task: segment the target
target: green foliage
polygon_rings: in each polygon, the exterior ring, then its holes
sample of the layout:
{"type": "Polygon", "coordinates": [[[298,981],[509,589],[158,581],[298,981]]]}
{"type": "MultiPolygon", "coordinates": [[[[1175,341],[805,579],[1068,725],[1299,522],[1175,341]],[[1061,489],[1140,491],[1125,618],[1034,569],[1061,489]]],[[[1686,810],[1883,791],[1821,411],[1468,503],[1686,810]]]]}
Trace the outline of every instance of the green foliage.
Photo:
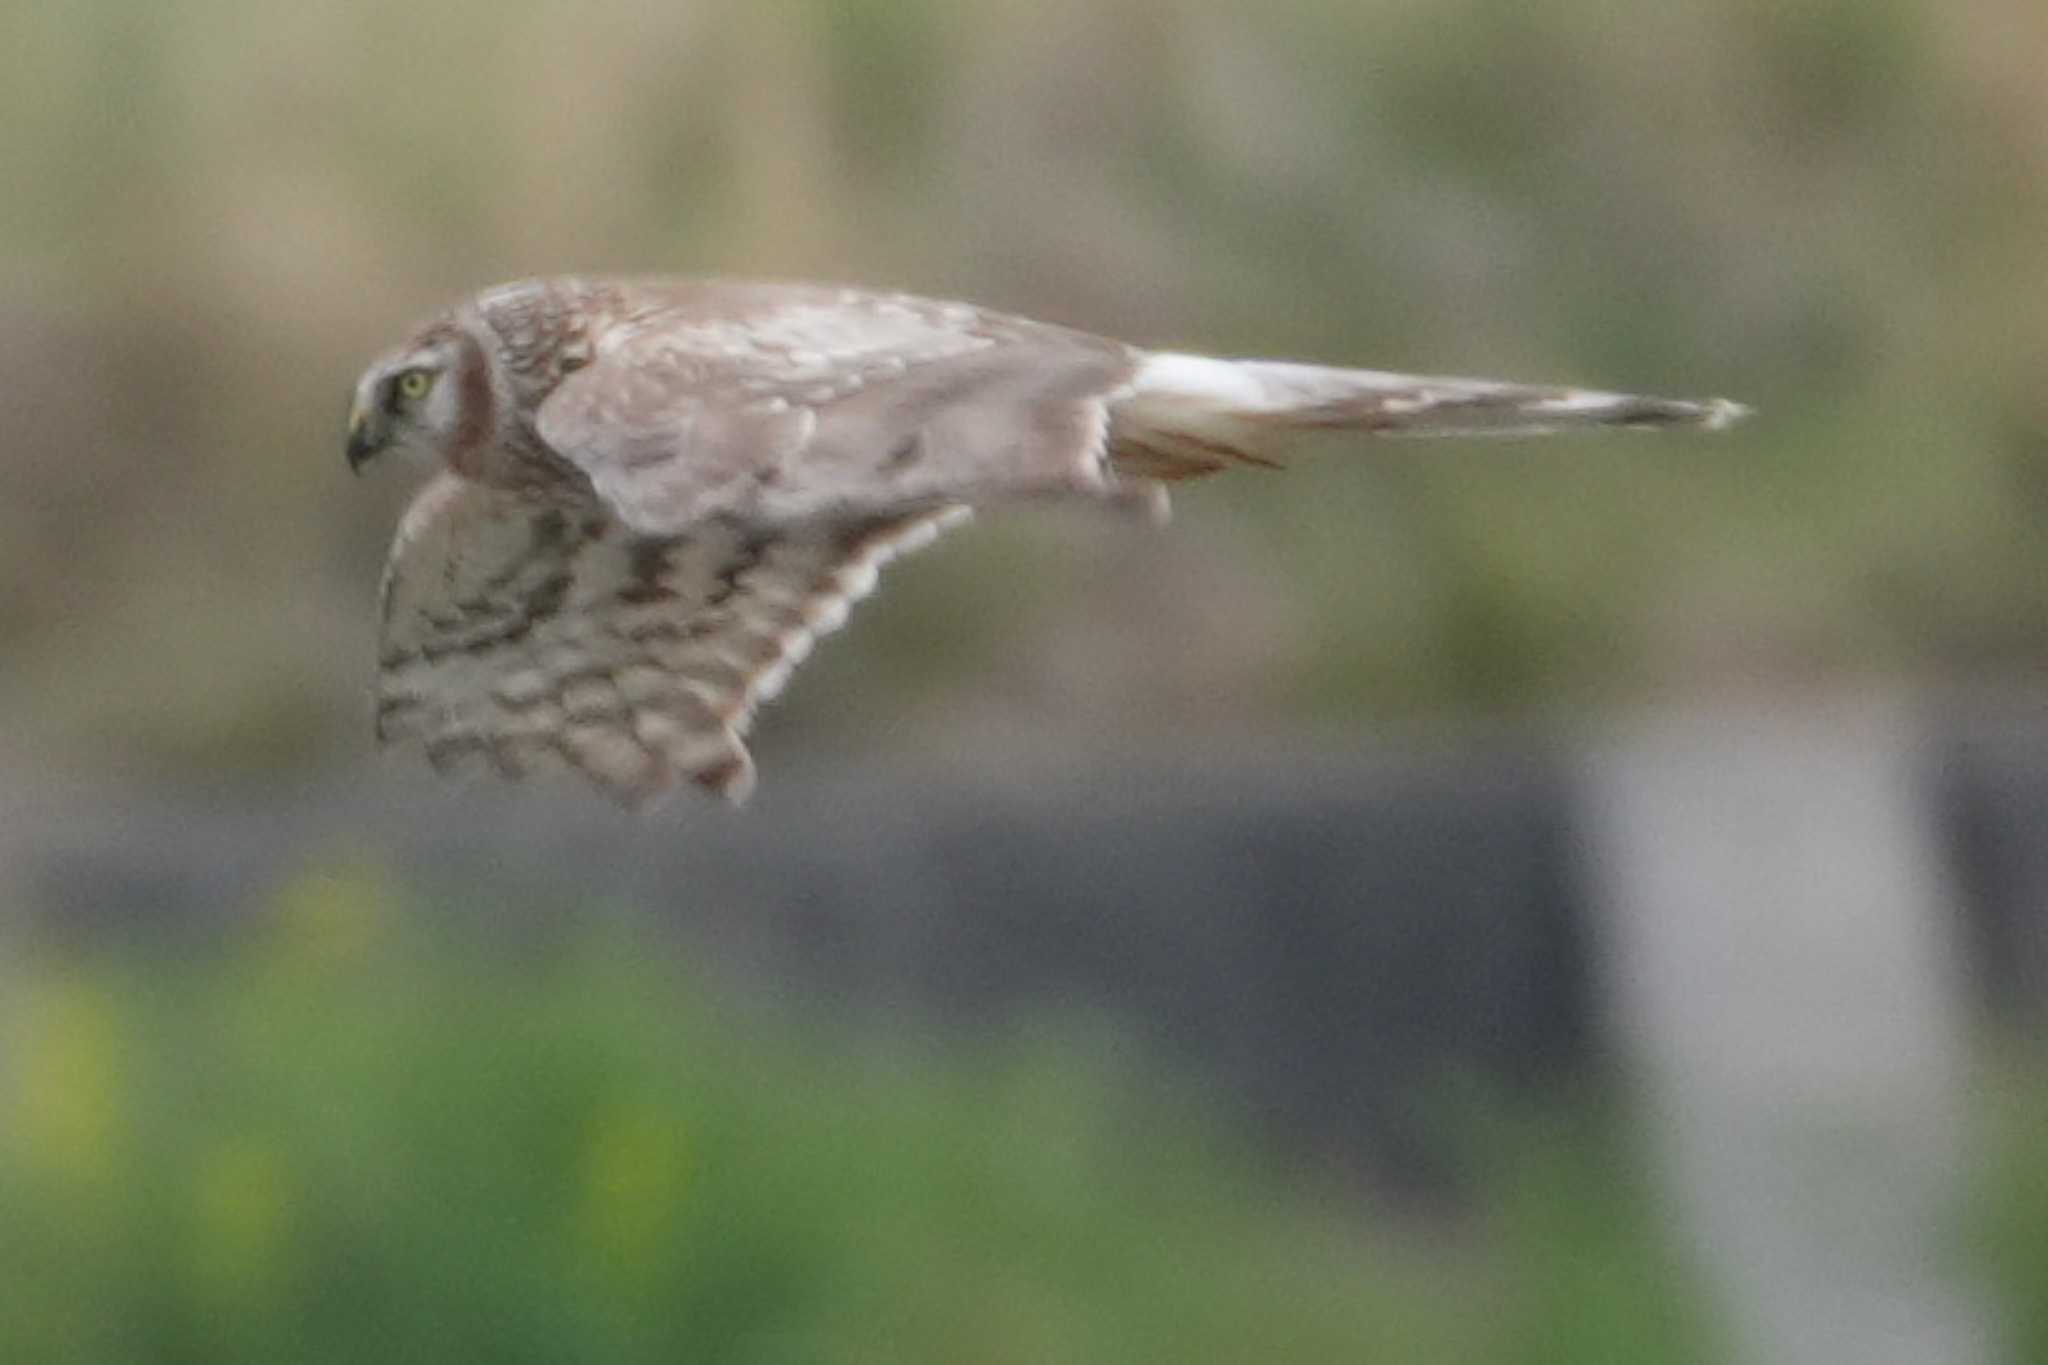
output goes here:
{"type": "Polygon", "coordinates": [[[1498,1195],[1493,1227],[1511,1275],[1492,1343],[1499,1358],[1531,1365],[1573,1365],[1644,1358],[1645,1350],[1669,1365],[1701,1365],[1726,1358],[1709,1313],[1693,1297],[1671,1291],[1686,1281],[1687,1267],[1661,1234],[1669,1231],[1668,1212],[1647,1194],[1615,1124],[1553,1115],[1495,1126],[1493,1186],[1498,1195]]]}
{"type": "Polygon", "coordinates": [[[2038,1046],[2033,1053],[1989,1070],[1987,1120],[1982,1131],[1971,1226],[1974,1235],[1975,1267],[1986,1275],[2008,1338],[2008,1358],[2017,1365],[2048,1365],[2048,1164],[2041,1159],[2048,1136],[2048,1056],[2038,1046]]]}
{"type": "Polygon", "coordinates": [[[964,1055],[837,1037],[827,1046],[681,987],[675,966],[620,925],[571,944],[487,945],[444,914],[431,934],[381,878],[362,870],[302,877],[254,931],[224,947],[141,958],[45,953],[0,1004],[0,1359],[44,1362],[635,1361],[1575,1361],[1699,1360],[1686,1287],[1599,1130],[1497,1129],[1471,1234],[1425,1246],[1373,1227],[1362,1209],[1281,1179],[1190,1105],[1134,1097],[1129,1078],[1078,1039],[964,1055]]]}

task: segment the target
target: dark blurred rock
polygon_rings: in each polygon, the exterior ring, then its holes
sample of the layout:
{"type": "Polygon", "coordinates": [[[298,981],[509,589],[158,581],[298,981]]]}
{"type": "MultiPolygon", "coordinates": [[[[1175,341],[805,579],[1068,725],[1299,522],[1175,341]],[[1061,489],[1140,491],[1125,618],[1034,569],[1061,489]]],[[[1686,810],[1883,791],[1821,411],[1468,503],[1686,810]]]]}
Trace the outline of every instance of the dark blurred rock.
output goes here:
{"type": "Polygon", "coordinates": [[[1969,904],[1962,941],[1981,1003],[1991,1019],[2010,1027],[2039,1031],[2048,1027],[2048,701],[2010,699],[1979,700],[1950,717],[1941,728],[1943,740],[1930,776],[1932,804],[1941,822],[1958,884],[1969,904]]]}

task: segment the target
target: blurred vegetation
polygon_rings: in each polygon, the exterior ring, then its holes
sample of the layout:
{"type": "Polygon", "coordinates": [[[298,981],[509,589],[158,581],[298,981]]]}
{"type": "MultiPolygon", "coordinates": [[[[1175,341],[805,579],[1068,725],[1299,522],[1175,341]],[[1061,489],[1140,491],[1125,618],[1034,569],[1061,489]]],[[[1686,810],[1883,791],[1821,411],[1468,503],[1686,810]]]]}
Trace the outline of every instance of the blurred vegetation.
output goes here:
{"type": "Polygon", "coordinates": [[[519,1361],[1345,1361],[1704,1362],[1705,1319],[1612,1129],[1589,1123],[1493,1122],[1472,1131],[1484,1177],[1465,1228],[1397,1237],[1353,1200],[1251,1154],[1201,1104],[1125,1073],[1077,1035],[969,1055],[880,1038],[822,1040],[697,993],[676,961],[624,919],[553,942],[511,944],[481,916],[424,914],[370,869],[307,873],[239,931],[173,952],[43,947],[0,1016],[0,1359],[43,1362],[472,1360],[519,1361]]]}
{"type": "Polygon", "coordinates": [[[359,363],[418,316],[492,279],[575,268],[818,275],[965,296],[1159,344],[1748,398],[1766,419],[1725,442],[1596,441],[1521,449],[1400,446],[1187,494],[1180,529],[1152,537],[1026,512],[914,562],[798,685],[777,733],[940,732],[1007,712],[1137,728],[1594,703],[1658,688],[1878,669],[1973,671],[2048,663],[2048,407],[2040,378],[2048,343],[2048,102],[2033,55],[2048,49],[2048,12],[2034,0],[1685,0],[1625,13],[1591,0],[1276,0],[1253,8],[1156,0],[449,3],[81,0],[0,10],[0,361],[11,417],[0,525],[0,685],[21,733],[60,734],[121,765],[303,764],[359,749],[375,572],[408,480],[347,481],[338,452],[339,408],[359,363]]]}
{"type": "Polygon", "coordinates": [[[2006,1333],[2009,1359],[2021,1365],[2048,1365],[2048,1165],[2042,1161],[2043,1141],[2048,1138],[2048,1046],[2038,1042],[2000,1059],[1991,1069],[1984,1092],[1990,1102],[1981,1137],[1972,1225],[1978,1268],[1985,1272],[2006,1333]]]}

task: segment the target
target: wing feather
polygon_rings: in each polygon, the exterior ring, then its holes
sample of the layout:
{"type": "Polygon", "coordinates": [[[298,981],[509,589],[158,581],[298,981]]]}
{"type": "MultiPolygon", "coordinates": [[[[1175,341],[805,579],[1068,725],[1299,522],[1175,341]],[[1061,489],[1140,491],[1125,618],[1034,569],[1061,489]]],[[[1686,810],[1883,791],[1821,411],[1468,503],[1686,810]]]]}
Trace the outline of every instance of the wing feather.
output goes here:
{"type": "Polygon", "coordinates": [[[675,534],[713,516],[777,523],[847,512],[864,514],[1017,494],[1111,491],[1105,452],[1108,402],[1128,384],[1138,360],[1131,347],[1078,332],[921,298],[785,285],[694,282],[633,290],[614,305],[592,304],[592,362],[564,378],[541,404],[534,425],[543,441],[586,474],[598,494],[626,523],[644,534],[675,534]]]}
{"type": "Polygon", "coordinates": [[[420,747],[438,768],[481,763],[512,777],[563,767],[580,773],[628,804],[642,804],[686,777],[736,802],[750,791],[754,769],[743,740],[756,706],[775,694],[818,637],[841,625],[849,606],[872,589],[879,566],[968,515],[953,505],[754,529],[726,519],[706,522],[679,536],[640,537],[613,517],[441,476],[421,492],[404,519],[385,574],[376,727],[381,742],[420,747]]]}

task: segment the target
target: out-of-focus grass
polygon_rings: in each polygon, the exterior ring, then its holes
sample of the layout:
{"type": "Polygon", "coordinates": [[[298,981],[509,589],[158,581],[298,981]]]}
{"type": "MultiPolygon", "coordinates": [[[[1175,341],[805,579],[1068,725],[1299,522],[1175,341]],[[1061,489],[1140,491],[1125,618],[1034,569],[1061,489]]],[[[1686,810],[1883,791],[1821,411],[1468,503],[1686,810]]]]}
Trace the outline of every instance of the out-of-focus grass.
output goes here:
{"type": "Polygon", "coordinates": [[[1984,1092],[1990,1097],[1977,1172],[1972,1223],[1978,1267],[1987,1277],[2008,1335],[2009,1358],[2018,1365],[2048,1365],[2048,1160],[2048,1049],[2036,1047],[2032,1054],[2006,1058],[1993,1072],[1999,1083],[1984,1092]]]}
{"type": "Polygon", "coordinates": [[[685,988],[669,956],[607,929],[576,948],[498,950],[421,926],[373,876],[305,878],[240,946],[136,956],[41,954],[0,1006],[0,1359],[44,1362],[473,1360],[518,1361],[1570,1361],[1574,1363],[1705,1360],[1698,1309],[1626,1166],[1591,1128],[1558,1140],[1512,1125],[1488,1142],[1477,1215],[1453,1237],[1396,1235],[1241,1149],[1195,1107],[1136,1097],[1118,1072],[1073,1042],[970,1057],[839,1039],[821,1046],[685,988]]]}

